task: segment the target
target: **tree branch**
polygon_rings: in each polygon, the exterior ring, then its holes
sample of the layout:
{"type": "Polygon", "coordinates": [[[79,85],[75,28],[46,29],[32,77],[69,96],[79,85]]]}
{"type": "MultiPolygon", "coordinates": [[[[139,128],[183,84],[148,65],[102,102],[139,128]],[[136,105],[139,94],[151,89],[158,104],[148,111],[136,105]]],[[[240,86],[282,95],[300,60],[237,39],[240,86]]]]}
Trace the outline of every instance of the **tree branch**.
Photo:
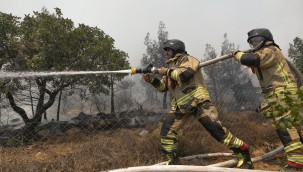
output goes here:
{"type": "Polygon", "coordinates": [[[6,95],[7,99],[8,99],[10,104],[14,111],[18,113],[26,124],[27,123],[29,122],[29,119],[24,109],[16,105],[15,101],[11,93],[12,92],[7,92],[6,95]]]}

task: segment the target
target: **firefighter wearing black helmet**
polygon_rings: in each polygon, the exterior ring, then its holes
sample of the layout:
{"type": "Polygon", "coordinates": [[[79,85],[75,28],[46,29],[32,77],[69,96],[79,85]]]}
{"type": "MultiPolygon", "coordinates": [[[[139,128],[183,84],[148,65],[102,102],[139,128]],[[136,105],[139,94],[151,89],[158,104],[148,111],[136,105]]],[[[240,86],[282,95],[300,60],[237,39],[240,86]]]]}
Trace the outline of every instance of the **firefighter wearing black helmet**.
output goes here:
{"type": "Polygon", "coordinates": [[[169,113],[165,118],[161,130],[161,142],[164,153],[167,159],[167,164],[178,164],[178,155],[177,148],[178,138],[177,136],[178,132],[191,117],[197,118],[198,120],[211,135],[214,138],[235,152],[239,159],[237,167],[242,168],[253,168],[250,156],[248,145],[236,137],[224,127],[223,127],[218,119],[218,113],[214,105],[211,103],[209,94],[205,85],[201,69],[199,67],[199,60],[187,54],[184,43],[178,39],[174,39],[166,42],[163,47],[167,57],[167,62],[168,68],[163,67],[157,72],[163,76],[161,80],[157,79],[153,74],[143,74],[144,79],[150,83],[161,92],[169,91],[171,99],[171,108],[169,113]]]}
{"type": "Polygon", "coordinates": [[[185,49],[185,45],[182,41],[175,39],[173,39],[168,41],[164,44],[163,49],[165,51],[167,51],[169,48],[172,49],[173,53],[176,54],[178,53],[183,54],[185,53],[186,55],[185,49]]]}
{"type": "Polygon", "coordinates": [[[262,90],[262,94],[265,100],[261,105],[258,111],[273,119],[276,130],[279,137],[284,146],[284,149],[287,155],[287,164],[286,169],[303,170],[303,153],[302,134],[301,127],[294,127],[289,123],[284,122],[291,118],[289,108],[284,111],[279,110],[276,105],[282,104],[286,95],[294,99],[291,101],[297,101],[297,95],[298,87],[295,81],[294,75],[291,72],[286,60],[279,47],[275,42],[272,34],[268,29],[262,28],[257,29],[254,29],[248,32],[248,37],[247,41],[252,48],[256,49],[255,52],[249,53],[244,53],[240,51],[234,51],[233,56],[242,64],[251,68],[254,74],[256,74],[259,81],[260,86],[262,90]]]}

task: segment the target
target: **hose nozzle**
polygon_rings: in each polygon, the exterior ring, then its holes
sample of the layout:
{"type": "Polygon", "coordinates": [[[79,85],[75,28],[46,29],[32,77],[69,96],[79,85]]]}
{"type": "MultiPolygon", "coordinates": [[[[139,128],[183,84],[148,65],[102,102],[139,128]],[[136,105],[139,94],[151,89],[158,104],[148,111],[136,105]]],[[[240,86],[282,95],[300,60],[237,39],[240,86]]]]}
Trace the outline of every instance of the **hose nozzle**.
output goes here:
{"type": "Polygon", "coordinates": [[[155,71],[157,71],[155,67],[154,68],[152,64],[149,64],[148,66],[141,68],[136,68],[132,67],[131,70],[131,75],[137,74],[140,73],[155,73],[155,71]]]}
{"type": "Polygon", "coordinates": [[[131,75],[133,75],[137,73],[137,69],[133,67],[131,69],[131,75]]]}

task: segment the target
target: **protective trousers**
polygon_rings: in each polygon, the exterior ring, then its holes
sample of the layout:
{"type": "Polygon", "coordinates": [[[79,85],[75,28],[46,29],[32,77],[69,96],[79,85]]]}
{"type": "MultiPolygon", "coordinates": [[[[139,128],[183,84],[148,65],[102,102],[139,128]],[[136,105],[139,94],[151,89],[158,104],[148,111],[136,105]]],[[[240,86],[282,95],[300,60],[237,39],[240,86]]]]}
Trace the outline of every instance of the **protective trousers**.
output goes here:
{"type": "MultiPolygon", "coordinates": [[[[174,161],[174,159],[178,159],[177,148],[178,143],[178,139],[177,135],[179,130],[184,126],[191,116],[194,116],[198,118],[198,120],[203,126],[211,135],[214,138],[235,152],[240,152],[245,149],[249,150],[247,146],[243,141],[232,135],[226,128],[222,126],[220,121],[218,119],[218,113],[215,107],[208,101],[198,105],[198,109],[196,114],[187,114],[181,113],[178,109],[174,112],[169,113],[164,120],[161,130],[161,142],[163,151],[167,158],[169,164],[173,164],[179,161],[174,161]]],[[[250,156],[249,159],[250,161],[250,156]]]]}
{"type": "Polygon", "coordinates": [[[303,166],[303,153],[302,134],[302,130],[296,129],[297,128],[293,128],[285,130],[280,129],[276,129],[276,131],[281,141],[284,146],[284,149],[287,156],[288,164],[288,165],[293,166],[298,168],[302,168],[303,166]]]}
{"type": "MultiPolygon", "coordinates": [[[[280,123],[276,123],[278,124],[276,131],[281,141],[284,146],[284,149],[287,156],[288,165],[297,168],[303,168],[303,138],[302,129],[301,127],[297,128],[294,127],[286,129],[282,129],[278,127],[280,123]]],[[[263,112],[262,112],[265,116],[268,111],[277,111],[276,107],[272,105],[278,104],[276,102],[282,103],[283,102],[284,92],[289,91],[287,92],[292,93],[288,95],[292,98],[292,101],[297,101],[297,86],[289,86],[287,87],[280,87],[274,88],[271,92],[264,94],[263,95],[266,101],[262,104],[269,104],[268,108],[265,108],[263,112]]],[[[288,118],[289,114],[287,113],[283,113],[285,114],[281,117],[270,117],[275,121],[283,121],[284,118],[288,118]]]]}

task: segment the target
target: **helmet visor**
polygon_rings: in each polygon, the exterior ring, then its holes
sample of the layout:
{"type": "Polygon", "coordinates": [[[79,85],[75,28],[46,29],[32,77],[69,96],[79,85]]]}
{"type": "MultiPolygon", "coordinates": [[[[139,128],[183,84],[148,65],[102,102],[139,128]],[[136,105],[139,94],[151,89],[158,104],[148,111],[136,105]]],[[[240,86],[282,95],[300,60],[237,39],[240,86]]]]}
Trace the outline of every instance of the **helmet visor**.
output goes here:
{"type": "Polygon", "coordinates": [[[260,45],[265,39],[266,38],[259,36],[255,36],[257,37],[254,37],[248,40],[249,45],[250,43],[251,48],[254,48],[260,45]]]}

